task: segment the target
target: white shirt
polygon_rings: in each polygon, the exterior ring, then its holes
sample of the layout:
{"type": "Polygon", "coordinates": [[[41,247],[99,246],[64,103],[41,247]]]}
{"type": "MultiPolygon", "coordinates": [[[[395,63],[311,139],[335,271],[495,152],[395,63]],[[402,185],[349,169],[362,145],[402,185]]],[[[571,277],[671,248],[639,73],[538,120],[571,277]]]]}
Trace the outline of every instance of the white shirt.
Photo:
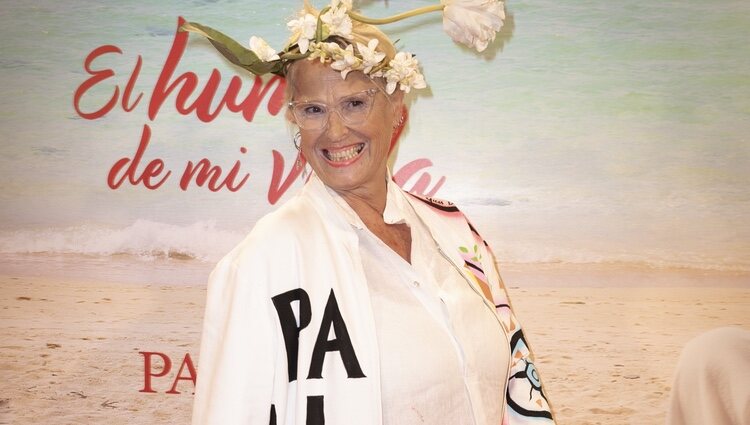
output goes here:
{"type": "MultiPolygon", "coordinates": [[[[380,341],[368,281],[363,266],[359,235],[321,180],[313,175],[300,193],[258,221],[248,236],[219,262],[209,278],[201,343],[199,373],[194,400],[193,425],[240,425],[276,423],[280,425],[326,424],[331,425],[383,425],[383,405],[392,419],[393,398],[382,402],[381,365],[380,341]],[[292,379],[292,371],[297,371],[297,379],[292,379]]],[[[484,316],[481,308],[451,308],[465,305],[457,292],[441,287],[453,330],[464,351],[463,376],[478,425],[494,421],[494,404],[497,400],[493,366],[507,364],[503,425],[555,424],[523,331],[512,310],[489,247],[457,208],[447,201],[409,195],[392,185],[424,225],[444,256],[476,293],[472,300],[487,298],[484,308],[494,312],[506,332],[501,332],[512,357],[501,351],[496,362],[481,353],[483,348],[496,346],[494,340],[498,327],[485,326],[472,315],[484,316]]],[[[417,399],[415,380],[409,381],[392,372],[398,352],[382,362],[388,390],[403,382],[406,400],[417,399]]],[[[429,270],[436,282],[444,274],[429,270]]],[[[448,415],[435,423],[450,425],[448,415]]],[[[435,402],[423,411],[441,408],[435,402]]]]}
{"type": "Polygon", "coordinates": [[[393,182],[389,180],[384,219],[387,224],[407,223],[412,233],[411,265],[371,232],[342,197],[329,190],[358,235],[362,261],[372,302],[379,350],[383,425],[439,424],[464,425],[501,424],[504,399],[503,388],[509,362],[509,349],[497,318],[471,286],[448,260],[442,256],[430,234],[393,182]]]}

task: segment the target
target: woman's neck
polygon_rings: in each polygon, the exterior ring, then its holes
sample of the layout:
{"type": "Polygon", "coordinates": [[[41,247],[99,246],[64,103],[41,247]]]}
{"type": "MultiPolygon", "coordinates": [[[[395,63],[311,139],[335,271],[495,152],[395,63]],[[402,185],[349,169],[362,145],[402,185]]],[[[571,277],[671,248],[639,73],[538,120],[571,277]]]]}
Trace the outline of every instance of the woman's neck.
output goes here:
{"type": "Polygon", "coordinates": [[[350,191],[336,191],[367,225],[372,220],[376,218],[382,223],[383,218],[383,213],[385,209],[387,196],[387,183],[384,178],[381,184],[376,184],[350,191]]]}
{"type": "Polygon", "coordinates": [[[407,262],[411,264],[411,231],[407,223],[393,224],[386,224],[383,215],[385,209],[387,197],[387,180],[383,178],[382,185],[376,185],[369,191],[337,192],[357,214],[367,228],[377,237],[407,262]]]}

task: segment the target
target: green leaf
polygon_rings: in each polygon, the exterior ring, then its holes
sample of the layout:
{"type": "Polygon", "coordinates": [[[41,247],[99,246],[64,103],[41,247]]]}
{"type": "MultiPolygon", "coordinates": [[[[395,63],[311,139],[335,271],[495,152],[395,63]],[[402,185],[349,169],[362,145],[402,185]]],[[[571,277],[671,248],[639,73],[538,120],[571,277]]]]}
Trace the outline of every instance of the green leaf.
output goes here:
{"type": "Polygon", "coordinates": [[[468,253],[469,252],[468,248],[461,246],[460,245],[459,250],[464,253],[468,253]]]}
{"type": "Polygon", "coordinates": [[[212,28],[193,22],[184,23],[180,28],[181,31],[187,31],[199,34],[207,38],[216,49],[226,58],[232,63],[245,69],[256,75],[263,75],[268,73],[272,73],[281,75],[283,72],[283,63],[279,60],[265,62],[259,59],[257,55],[230,37],[212,28]]]}

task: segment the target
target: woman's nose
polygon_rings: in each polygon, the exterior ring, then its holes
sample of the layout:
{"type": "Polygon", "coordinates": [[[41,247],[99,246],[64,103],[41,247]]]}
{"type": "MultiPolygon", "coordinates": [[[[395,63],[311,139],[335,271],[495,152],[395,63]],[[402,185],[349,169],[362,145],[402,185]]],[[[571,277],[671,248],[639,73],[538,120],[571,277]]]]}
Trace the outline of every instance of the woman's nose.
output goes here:
{"type": "Polygon", "coordinates": [[[338,110],[333,110],[328,116],[328,121],[326,129],[326,132],[331,139],[336,140],[340,138],[348,132],[348,128],[341,115],[338,110]]]}

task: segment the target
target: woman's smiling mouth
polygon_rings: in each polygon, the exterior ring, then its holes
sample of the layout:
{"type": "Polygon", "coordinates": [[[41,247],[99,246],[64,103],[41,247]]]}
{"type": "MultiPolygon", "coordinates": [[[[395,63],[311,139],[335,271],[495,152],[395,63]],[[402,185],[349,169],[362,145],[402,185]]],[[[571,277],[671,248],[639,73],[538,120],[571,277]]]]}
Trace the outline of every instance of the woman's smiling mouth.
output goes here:
{"type": "Polygon", "coordinates": [[[355,158],[363,151],[365,144],[363,143],[359,143],[347,147],[334,150],[322,149],[322,153],[327,160],[332,163],[344,163],[351,160],[355,158]]]}

